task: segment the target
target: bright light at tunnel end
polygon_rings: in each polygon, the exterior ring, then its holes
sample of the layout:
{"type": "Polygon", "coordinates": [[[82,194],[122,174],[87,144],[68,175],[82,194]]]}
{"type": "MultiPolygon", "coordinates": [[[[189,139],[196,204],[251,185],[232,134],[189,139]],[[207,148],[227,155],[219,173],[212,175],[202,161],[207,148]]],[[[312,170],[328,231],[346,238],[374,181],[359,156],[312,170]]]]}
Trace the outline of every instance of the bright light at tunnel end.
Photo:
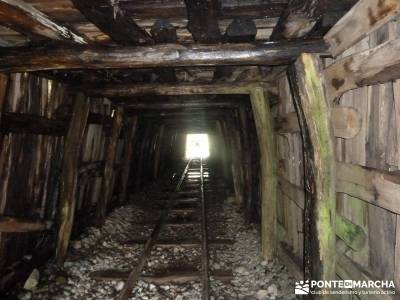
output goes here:
{"type": "Polygon", "coordinates": [[[200,158],[204,159],[209,157],[209,143],[208,134],[200,133],[202,134],[187,134],[186,139],[186,159],[193,159],[200,158]]]}

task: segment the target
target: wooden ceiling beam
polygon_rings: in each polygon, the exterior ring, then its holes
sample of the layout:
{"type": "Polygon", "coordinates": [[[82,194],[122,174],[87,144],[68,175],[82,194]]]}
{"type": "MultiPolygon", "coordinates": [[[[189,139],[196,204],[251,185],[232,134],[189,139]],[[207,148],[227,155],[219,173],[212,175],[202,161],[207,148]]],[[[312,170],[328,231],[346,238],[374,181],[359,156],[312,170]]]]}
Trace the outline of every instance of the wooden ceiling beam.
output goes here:
{"type": "Polygon", "coordinates": [[[290,39],[301,38],[308,34],[313,28],[318,20],[319,17],[317,13],[317,9],[320,1],[318,0],[290,0],[286,9],[280,18],[271,35],[270,39],[273,40],[290,39]]]}
{"type": "Polygon", "coordinates": [[[151,36],[143,29],[137,25],[131,17],[123,12],[125,11],[118,6],[106,5],[101,5],[95,0],[72,0],[75,7],[91,22],[98,27],[101,31],[105,33],[116,43],[124,45],[140,45],[153,43],[151,36]]]}
{"type": "Polygon", "coordinates": [[[323,53],[327,50],[325,44],[320,41],[300,41],[294,42],[269,43],[256,45],[250,44],[199,45],[187,46],[172,44],[137,47],[92,47],[48,48],[32,48],[4,49],[0,50],[0,72],[15,72],[69,69],[80,69],[84,68],[95,69],[111,69],[144,68],[198,66],[243,65],[277,65],[288,64],[297,58],[299,54],[304,52],[315,53],[323,53]]]}
{"type": "Polygon", "coordinates": [[[271,35],[270,40],[309,38],[322,38],[331,27],[335,25],[337,21],[341,19],[358,1],[359,0],[339,0],[335,1],[329,0],[290,0],[286,9],[280,18],[271,35]]]}
{"type": "Polygon", "coordinates": [[[218,17],[220,14],[221,5],[219,0],[185,0],[186,5],[187,9],[188,23],[188,28],[192,35],[195,42],[210,43],[217,43],[221,40],[221,35],[220,30],[218,24],[218,17]]]}
{"type": "Polygon", "coordinates": [[[1,24],[29,37],[31,39],[35,41],[47,39],[59,41],[66,41],[78,44],[87,44],[84,38],[66,27],[56,23],[46,15],[31,5],[20,0],[0,0],[0,24],[1,24]]]}
{"type": "MultiPolygon", "coordinates": [[[[121,8],[129,12],[132,17],[138,19],[150,19],[165,18],[169,19],[174,18],[187,18],[187,11],[184,2],[180,0],[172,1],[124,1],[120,0],[120,4],[121,8]]],[[[267,2],[240,0],[242,1],[233,1],[232,4],[228,3],[222,3],[220,18],[223,19],[248,18],[256,18],[279,17],[287,4],[287,0],[279,1],[267,2]]]]}
{"type": "Polygon", "coordinates": [[[167,110],[184,109],[189,108],[194,109],[209,108],[236,107],[244,105],[238,102],[230,101],[215,101],[213,102],[188,102],[174,103],[168,102],[158,103],[128,102],[121,104],[120,102],[119,105],[123,105],[126,109],[131,110],[167,110]]]}
{"type": "Polygon", "coordinates": [[[90,87],[88,86],[81,87],[81,90],[85,92],[88,95],[96,97],[107,97],[111,98],[116,97],[131,97],[135,96],[158,95],[170,96],[179,95],[187,95],[200,94],[204,95],[239,94],[249,94],[250,89],[261,85],[258,83],[246,83],[242,84],[236,83],[202,84],[191,84],[176,83],[174,84],[106,84],[101,87],[97,86],[90,87]]]}

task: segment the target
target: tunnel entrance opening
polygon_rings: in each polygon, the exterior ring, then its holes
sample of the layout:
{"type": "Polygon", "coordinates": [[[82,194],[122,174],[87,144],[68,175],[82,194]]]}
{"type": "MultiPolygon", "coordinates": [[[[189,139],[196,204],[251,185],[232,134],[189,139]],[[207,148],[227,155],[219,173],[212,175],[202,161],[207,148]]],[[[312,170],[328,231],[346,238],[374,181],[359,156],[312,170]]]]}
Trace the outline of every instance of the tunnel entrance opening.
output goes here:
{"type": "Polygon", "coordinates": [[[191,133],[186,135],[186,153],[185,155],[186,159],[204,159],[208,158],[210,154],[209,147],[209,139],[208,134],[204,133],[194,133],[196,134],[191,133]]]}

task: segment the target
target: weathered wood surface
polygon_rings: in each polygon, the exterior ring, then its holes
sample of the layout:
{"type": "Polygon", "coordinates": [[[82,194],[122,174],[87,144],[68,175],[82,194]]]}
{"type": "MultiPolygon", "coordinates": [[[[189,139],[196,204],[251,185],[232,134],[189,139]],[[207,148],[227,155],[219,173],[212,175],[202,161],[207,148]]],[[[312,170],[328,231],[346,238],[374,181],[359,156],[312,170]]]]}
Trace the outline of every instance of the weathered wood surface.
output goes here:
{"type": "Polygon", "coordinates": [[[399,200],[400,188],[400,180],[399,176],[394,175],[381,171],[350,164],[337,162],[337,177],[336,188],[337,192],[344,193],[383,208],[397,214],[400,214],[399,200]]]}
{"type": "Polygon", "coordinates": [[[67,41],[78,44],[86,44],[85,38],[75,33],[66,27],[56,23],[43,13],[31,5],[21,0],[0,0],[0,24],[7,26],[33,39],[38,38],[38,37],[61,41],[67,41]]]}
{"type": "Polygon", "coordinates": [[[257,28],[255,23],[253,20],[245,19],[234,19],[228,26],[224,35],[224,41],[232,43],[245,43],[254,42],[257,34],[257,28]]]}
{"type": "Polygon", "coordinates": [[[270,38],[271,40],[288,39],[300,38],[303,37],[311,31],[316,23],[319,16],[315,13],[320,0],[290,0],[286,9],[280,18],[273,31],[270,38]]]}
{"type": "Polygon", "coordinates": [[[33,220],[21,218],[9,217],[0,216],[0,233],[15,233],[30,232],[41,231],[49,229],[51,225],[51,222],[47,222],[39,220],[33,220]]]}
{"type": "Polygon", "coordinates": [[[242,44],[200,45],[186,46],[174,44],[167,44],[142,47],[122,47],[117,48],[103,47],[47,48],[27,48],[15,50],[2,50],[0,60],[0,72],[14,72],[35,71],[53,69],[76,69],[89,68],[93,69],[114,68],[143,68],[189,66],[197,65],[202,66],[233,65],[275,65],[286,64],[293,61],[302,52],[320,53],[325,51],[325,45],[319,41],[300,41],[296,42],[284,42],[260,45],[242,44]]]}
{"type": "Polygon", "coordinates": [[[337,214],[335,220],[335,225],[336,235],[345,242],[347,246],[356,251],[360,251],[365,247],[366,243],[367,237],[363,229],[359,226],[351,222],[345,218],[337,214]]]}
{"type": "MultiPolygon", "coordinates": [[[[140,275],[139,279],[149,283],[160,285],[169,284],[184,284],[189,282],[196,281],[200,280],[200,273],[196,270],[181,270],[177,269],[179,270],[169,271],[167,270],[164,274],[160,273],[156,275],[152,276],[146,276],[140,275]]],[[[100,281],[104,281],[127,280],[130,271],[116,270],[111,270],[102,270],[93,272],[89,275],[92,279],[100,281]]],[[[216,279],[222,281],[229,281],[234,277],[231,271],[216,270],[211,275],[216,279]]]]}
{"type": "Polygon", "coordinates": [[[102,226],[104,223],[107,211],[107,206],[110,202],[112,198],[113,194],[115,179],[115,166],[117,154],[117,149],[121,130],[123,124],[124,112],[123,108],[119,107],[115,111],[113,122],[110,135],[108,139],[107,146],[105,152],[105,164],[104,169],[103,184],[102,195],[98,202],[96,213],[97,223],[98,226],[102,226]]]}
{"type": "Polygon", "coordinates": [[[98,6],[100,4],[94,0],[73,0],[74,6],[91,22],[110,37],[114,41],[123,45],[138,45],[152,43],[153,41],[150,35],[143,29],[139,27],[129,14],[126,14],[124,10],[119,8],[117,2],[114,7],[112,4],[98,6]]]}
{"type": "MultiPolygon", "coordinates": [[[[82,87],[81,89],[85,91],[89,95],[107,97],[128,97],[135,96],[158,95],[165,95],[169,96],[180,95],[205,94],[249,94],[250,89],[263,85],[262,83],[251,82],[249,83],[222,83],[212,84],[184,83],[154,84],[115,84],[103,85],[101,88],[97,87],[82,87]]],[[[180,105],[190,105],[190,103],[186,102],[180,105]]],[[[266,88],[268,84],[264,84],[266,88]]]]}
{"type": "Polygon", "coordinates": [[[187,10],[188,22],[188,28],[192,35],[195,42],[210,43],[216,43],[221,39],[221,35],[218,23],[218,17],[220,10],[220,5],[221,5],[219,0],[185,0],[187,10]]]}
{"type": "Polygon", "coordinates": [[[260,150],[261,178],[261,214],[262,218],[261,225],[261,234],[262,254],[265,259],[272,259],[276,256],[277,246],[277,223],[276,219],[277,183],[277,172],[275,146],[275,141],[270,112],[268,103],[262,88],[256,88],[251,91],[250,96],[251,104],[255,122],[260,150]]]}
{"type": "Polygon", "coordinates": [[[331,280],[335,278],[335,216],[335,166],[333,140],[333,132],[330,121],[330,105],[326,98],[323,84],[320,74],[320,65],[317,57],[310,54],[302,54],[290,70],[290,78],[293,95],[300,117],[303,139],[306,144],[304,153],[306,157],[305,168],[306,183],[305,224],[305,277],[322,280],[331,280]]]}
{"type": "Polygon", "coordinates": [[[133,116],[128,120],[126,129],[124,132],[124,151],[122,159],[123,164],[121,174],[120,184],[119,203],[124,203],[127,199],[127,195],[126,197],[127,192],[128,180],[129,178],[134,147],[134,140],[137,128],[138,116],[133,116]]]}
{"type": "Polygon", "coordinates": [[[400,3],[396,0],[362,0],[357,3],[340,21],[336,23],[324,37],[329,46],[329,52],[335,57],[343,52],[359,41],[367,35],[380,27],[394,17],[400,13],[400,3]]]}
{"type": "Polygon", "coordinates": [[[83,163],[79,165],[78,172],[79,175],[82,175],[86,173],[93,172],[99,172],[104,170],[104,166],[105,164],[104,160],[99,160],[101,161],[95,161],[83,163]]]}
{"type": "Polygon", "coordinates": [[[89,113],[89,102],[81,93],[76,97],[70,125],[65,142],[63,164],[61,178],[60,205],[61,209],[60,214],[60,225],[58,235],[56,254],[56,259],[58,264],[62,264],[64,261],[68,247],[74,219],[76,203],[77,184],[79,156],[89,113]]]}
{"type": "MultiPolygon", "coordinates": [[[[361,123],[362,121],[359,112],[353,108],[347,107],[336,107],[331,110],[331,119],[334,135],[336,137],[348,139],[355,137],[361,129],[361,123]]],[[[275,119],[275,131],[282,133],[289,133],[300,132],[300,126],[298,120],[297,113],[293,112],[286,115],[280,116],[275,119]]]]}
{"type": "Polygon", "coordinates": [[[326,82],[327,94],[331,100],[338,98],[345,92],[360,87],[394,80],[400,78],[400,59],[397,54],[400,50],[400,39],[394,39],[374,48],[348,56],[335,62],[324,70],[324,75],[326,82]]]}

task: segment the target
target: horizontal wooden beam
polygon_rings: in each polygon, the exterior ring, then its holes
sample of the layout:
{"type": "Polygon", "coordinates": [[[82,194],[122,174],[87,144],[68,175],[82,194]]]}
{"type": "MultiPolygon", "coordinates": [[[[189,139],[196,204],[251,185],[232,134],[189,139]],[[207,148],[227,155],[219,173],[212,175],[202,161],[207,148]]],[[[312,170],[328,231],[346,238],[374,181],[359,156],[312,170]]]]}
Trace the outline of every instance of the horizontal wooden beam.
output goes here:
{"type": "Polygon", "coordinates": [[[388,173],[352,164],[337,162],[336,167],[337,178],[336,183],[336,191],[342,193],[347,194],[351,196],[362,200],[390,211],[397,214],[400,214],[399,196],[400,194],[400,177],[388,173]]]}
{"type": "MultiPolygon", "coordinates": [[[[23,133],[56,136],[64,136],[67,132],[71,116],[64,116],[61,118],[52,118],[52,119],[42,116],[30,114],[10,112],[3,112],[2,115],[0,130],[2,134],[15,133],[23,133]]],[[[101,124],[106,125],[111,122],[111,117],[97,113],[90,113],[88,120],[88,124],[101,124]]]]}
{"type": "Polygon", "coordinates": [[[0,216],[0,233],[12,233],[33,232],[46,230],[50,228],[52,223],[40,220],[33,220],[24,218],[10,217],[0,216]]]}
{"type": "Polygon", "coordinates": [[[173,83],[169,84],[105,84],[100,87],[96,86],[91,87],[87,86],[80,89],[86,93],[86,94],[92,96],[116,98],[121,97],[129,97],[138,96],[157,95],[172,96],[176,95],[217,94],[248,94],[252,88],[259,86],[261,85],[258,83],[239,83],[235,84],[231,83],[205,84],[198,84],[173,83]]]}
{"type": "Polygon", "coordinates": [[[148,109],[157,110],[170,110],[184,108],[209,108],[232,107],[239,107],[244,105],[233,101],[225,101],[223,102],[219,101],[214,102],[198,102],[190,103],[192,102],[170,103],[129,103],[129,102],[121,104],[122,103],[117,104],[122,105],[128,110],[150,110],[148,109]]]}
{"type": "Polygon", "coordinates": [[[327,94],[331,101],[338,98],[347,91],[363,86],[386,82],[400,78],[400,57],[398,54],[400,50],[400,39],[396,39],[385,43],[375,48],[351,55],[337,61],[325,69],[324,72],[327,94]]]}
{"type": "Polygon", "coordinates": [[[324,43],[320,41],[300,41],[294,42],[269,43],[256,45],[252,44],[189,45],[166,44],[142,47],[103,47],[39,48],[9,49],[0,51],[0,72],[13,72],[36,71],[52,69],[77,69],[88,68],[92,69],[119,68],[152,68],[159,67],[198,66],[239,65],[275,65],[288,64],[297,58],[299,54],[304,52],[321,53],[325,52],[326,48],[324,43]]]}
{"type": "Polygon", "coordinates": [[[43,13],[31,5],[20,0],[0,0],[0,24],[7,26],[31,38],[39,37],[53,40],[66,41],[72,42],[78,44],[86,44],[84,37],[78,35],[66,27],[56,23],[43,13]]]}
{"type": "MultiPolygon", "coordinates": [[[[184,1],[176,0],[163,1],[145,0],[132,2],[130,1],[120,1],[119,3],[121,8],[129,12],[131,16],[137,19],[159,19],[157,18],[173,19],[178,18],[187,19],[187,11],[184,1]]],[[[220,19],[251,18],[251,19],[258,18],[265,19],[263,18],[279,17],[287,5],[287,1],[282,1],[264,2],[249,0],[242,0],[229,2],[222,1],[221,8],[220,19]]]]}
{"type": "MultiPolygon", "coordinates": [[[[201,273],[197,270],[176,270],[174,271],[166,272],[163,274],[159,274],[152,276],[145,276],[141,275],[139,279],[146,282],[162,285],[163,284],[182,284],[187,283],[193,281],[197,281],[201,279],[201,273]]],[[[92,279],[100,281],[118,281],[127,279],[130,271],[118,270],[110,269],[112,270],[102,270],[93,272],[89,275],[92,279]]],[[[224,271],[218,270],[211,273],[214,278],[221,281],[228,281],[232,279],[233,275],[231,271],[224,271]]]]}
{"type": "MultiPolygon", "coordinates": [[[[361,117],[357,110],[353,108],[349,107],[336,107],[331,109],[331,120],[335,137],[349,139],[354,137],[358,134],[361,129],[362,121],[361,117]]],[[[297,114],[295,111],[286,115],[279,117],[275,119],[275,130],[279,133],[291,133],[300,132],[297,114]]]]}
{"type": "Polygon", "coordinates": [[[377,29],[394,17],[400,13],[400,2],[397,0],[362,0],[357,3],[340,21],[336,23],[324,37],[324,38],[329,46],[330,53],[335,57],[343,52],[359,41],[364,37],[377,29]]]}

